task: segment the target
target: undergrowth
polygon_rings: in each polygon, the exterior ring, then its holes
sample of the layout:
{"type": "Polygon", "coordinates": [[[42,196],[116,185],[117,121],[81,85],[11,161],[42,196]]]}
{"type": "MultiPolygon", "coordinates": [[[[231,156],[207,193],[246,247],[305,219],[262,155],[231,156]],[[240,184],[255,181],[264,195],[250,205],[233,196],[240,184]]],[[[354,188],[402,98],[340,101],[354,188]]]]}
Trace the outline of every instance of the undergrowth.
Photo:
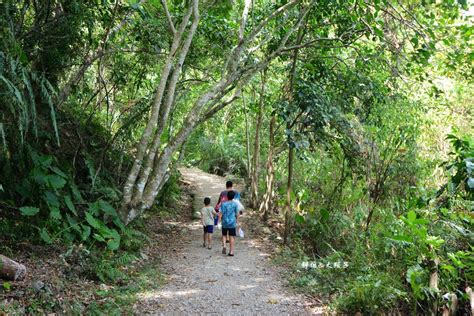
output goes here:
{"type": "Polygon", "coordinates": [[[421,314],[439,313],[449,309],[455,297],[459,313],[469,313],[469,300],[466,291],[474,279],[473,216],[474,185],[469,183],[474,171],[474,166],[471,161],[474,153],[474,143],[450,135],[454,149],[449,162],[445,163],[449,175],[446,185],[430,194],[423,190],[416,192],[402,204],[390,207],[388,203],[376,206],[377,221],[367,230],[365,224],[367,209],[362,205],[350,213],[344,210],[314,210],[295,215],[292,248],[288,248],[275,257],[275,264],[287,266],[289,283],[298,291],[324,298],[335,311],[346,313],[358,312],[369,315],[382,313],[421,314]]]}

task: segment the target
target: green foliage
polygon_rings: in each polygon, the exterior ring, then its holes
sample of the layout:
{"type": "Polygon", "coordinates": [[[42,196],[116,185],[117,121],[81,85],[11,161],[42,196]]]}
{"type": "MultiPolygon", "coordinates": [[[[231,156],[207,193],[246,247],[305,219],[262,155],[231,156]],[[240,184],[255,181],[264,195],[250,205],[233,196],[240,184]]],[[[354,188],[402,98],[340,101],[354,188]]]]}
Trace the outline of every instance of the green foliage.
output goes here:
{"type": "Polygon", "coordinates": [[[39,208],[28,206],[24,207],[21,207],[20,210],[22,214],[22,215],[27,216],[33,216],[37,214],[40,211],[39,208]]]}
{"type": "MultiPolygon", "coordinates": [[[[470,152],[470,142],[460,142],[458,137],[450,136],[454,141],[453,146],[458,154],[453,154],[450,162],[445,163],[448,173],[450,182],[460,180],[454,187],[458,189],[449,193],[447,197],[433,192],[431,198],[436,200],[428,204],[429,198],[422,198],[423,191],[412,191],[410,198],[404,202],[404,211],[399,215],[389,209],[377,208],[378,217],[369,234],[363,228],[365,210],[356,208],[350,214],[338,209],[327,210],[322,208],[314,211],[308,208],[313,204],[311,195],[299,194],[301,213],[295,215],[295,242],[317,256],[309,270],[301,270],[300,264],[311,259],[307,257],[299,257],[295,267],[291,283],[313,293],[323,292],[336,297],[334,307],[341,311],[358,311],[371,314],[401,308],[401,310],[415,310],[422,314],[428,312],[435,301],[440,307],[443,303],[443,295],[450,293],[456,295],[461,305],[466,303],[463,286],[473,278],[473,236],[472,203],[465,187],[467,173],[464,155],[459,153],[470,152]],[[430,287],[430,277],[437,270],[438,289],[430,287]],[[333,262],[347,262],[347,266],[342,272],[334,267],[333,262]],[[464,150],[457,150],[462,143],[464,150]],[[446,198],[450,201],[447,209],[446,198]],[[452,170],[457,165],[459,169],[452,170]],[[463,176],[456,177],[459,173],[463,176]]],[[[350,200],[350,196],[343,194],[344,199],[350,200]]],[[[355,195],[356,201],[362,197],[355,195]]]]}
{"type": "Polygon", "coordinates": [[[180,198],[183,193],[180,188],[179,181],[181,175],[178,170],[173,170],[168,180],[165,184],[157,197],[157,201],[159,205],[170,208],[176,205],[180,199],[180,198]]]}
{"type": "Polygon", "coordinates": [[[92,260],[92,264],[93,266],[92,270],[96,277],[102,282],[107,283],[124,282],[128,280],[129,278],[125,271],[128,266],[138,258],[130,253],[122,253],[117,255],[109,256],[111,255],[100,256],[92,260]]]}
{"type": "Polygon", "coordinates": [[[37,99],[47,103],[50,108],[51,122],[54,128],[55,140],[59,145],[59,136],[57,126],[56,114],[52,100],[55,94],[55,90],[45,77],[32,71],[17,59],[0,51],[0,87],[3,91],[1,104],[2,108],[6,110],[0,119],[1,126],[0,131],[2,136],[3,148],[3,152],[14,150],[11,147],[18,143],[21,147],[32,133],[36,137],[38,137],[38,108],[37,99]],[[35,96],[33,87],[40,89],[40,96],[35,96]]]}
{"type": "Polygon", "coordinates": [[[474,200],[474,140],[466,138],[467,139],[461,139],[453,135],[448,135],[447,139],[451,141],[454,150],[451,154],[452,158],[452,163],[447,164],[446,168],[450,175],[449,181],[443,189],[443,190],[447,187],[448,194],[453,197],[459,196],[466,199],[474,200]]]}
{"type": "Polygon", "coordinates": [[[120,233],[126,229],[121,222],[115,209],[110,203],[100,198],[94,202],[84,203],[84,199],[73,179],[65,171],[61,170],[54,156],[42,154],[30,148],[29,152],[32,163],[32,167],[27,178],[22,179],[18,185],[11,187],[8,193],[16,190],[21,197],[23,203],[36,206],[23,206],[18,209],[23,216],[33,217],[30,223],[38,229],[39,235],[44,242],[49,244],[61,239],[67,242],[84,242],[93,239],[107,245],[109,249],[114,250],[119,249],[121,238],[120,233]]]}
{"type": "MultiPolygon", "coordinates": [[[[295,266],[292,283],[311,292],[335,298],[334,307],[340,311],[372,314],[395,311],[427,314],[433,302],[443,304],[442,295],[453,292],[464,304],[463,285],[473,280],[473,241],[474,157],[472,136],[472,65],[474,61],[472,17],[462,10],[469,8],[466,1],[417,2],[357,1],[306,1],[272,20],[244,49],[245,61],[236,66],[242,70],[268,57],[307,4],[313,6],[302,19],[302,28],[289,36],[288,47],[268,65],[260,131],[259,190],[266,186],[264,163],[272,148],[275,181],[269,215],[280,221],[288,174],[287,147],[296,148],[290,224],[297,260],[312,260],[322,267],[303,271],[295,266]],[[436,268],[439,273],[439,290],[429,287],[429,278],[436,268]],[[269,123],[274,114],[277,118],[274,136],[269,134],[269,123]],[[445,134],[455,148],[449,156],[445,134]],[[337,267],[337,262],[348,262],[348,267],[337,267]],[[268,146],[270,135],[274,140],[274,148],[268,146]],[[446,175],[438,163],[445,161],[446,175]]],[[[5,248],[26,241],[50,244],[66,243],[73,250],[64,257],[90,279],[111,283],[132,282],[125,269],[137,259],[122,250],[137,252],[147,239],[138,223],[134,228],[124,227],[117,214],[121,189],[145,125],[172,37],[165,13],[160,1],[93,1],[65,0],[45,1],[7,1],[0,3],[0,209],[0,239],[5,248]]],[[[253,146],[262,77],[237,72],[238,81],[202,109],[207,111],[238,89],[240,98],[201,125],[183,145],[184,163],[218,174],[248,176],[252,170],[253,146]]],[[[170,117],[160,141],[165,147],[183,124],[193,102],[226,74],[226,55],[236,44],[243,1],[201,1],[201,19],[180,77],[170,117]]],[[[172,213],[180,199],[179,174],[173,172],[158,196],[159,216],[172,213]]],[[[243,34],[248,35],[283,2],[257,1],[252,5],[243,34]]],[[[177,26],[185,11],[186,1],[168,1],[171,17],[177,26]]],[[[86,312],[111,311],[116,301],[111,299],[105,304],[94,302],[86,312]]],[[[35,313],[41,305],[53,304],[48,297],[32,301],[28,313],[35,313]]]]}
{"type": "Polygon", "coordinates": [[[221,133],[217,134],[201,135],[198,132],[187,145],[187,151],[191,153],[187,157],[187,162],[191,164],[199,166],[203,170],[223,176],[227,174],[246,175],[245,148],[240,135],[232,133],[227,134],[221,133]]]}
{"type": "Polygon", "coordinates": [[[351,313],[356,311],[365,314],[376,314],[383,310],[388,311],[392,311],[398,307],[401,302],[405,301],[407,296],[406,292],[399,290],[403,287],[400,281],[385,273],[374,273],[376,274],[361,275],[347,285],[348,292],[336,301],[336,308],[342,312],[351,313]]]}

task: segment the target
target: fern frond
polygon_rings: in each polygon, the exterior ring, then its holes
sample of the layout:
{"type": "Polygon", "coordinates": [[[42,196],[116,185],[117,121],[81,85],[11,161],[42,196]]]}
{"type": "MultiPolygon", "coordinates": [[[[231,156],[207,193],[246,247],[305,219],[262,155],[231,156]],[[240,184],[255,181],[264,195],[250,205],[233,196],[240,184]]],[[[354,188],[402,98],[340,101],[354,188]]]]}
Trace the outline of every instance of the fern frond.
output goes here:
{"type": "Polygon", "coordinates": [[[0,73],[1,75],[4,71],[5,67],[5,60],[6,58],[4,53],[0,51],[0,73]]]}
{"type": "MultiPolygon", "coordinates": [[[[22,101],[21,93],[11,81],[2,75],[0,75],[0,80],[4,82],[10,93],[20,102],[22,101]]],[[[11,103],[7,101],[6,103],[8,103],[10,110],[12,114],[16,114],[15,108],[13,107],[12,103],[11,103]]]]}
{"type": "Polygon", "coordinates": [[[5,133],[3,125],[3,123],[0,123],[0,133],[2,138],[3,148],[5,150],[7,150],[7,146],[6,141],[5,133]]]}
{"type": "Polygon", "coordinates": [[[30,79],[28,77],[28,72],[24,69],[23,68],[22,74],[23,82],[25,86],[28,93],[29,101],[29,105],[31,109],[31,119],[33,126],[33,132],[36,138],[38,137],[37,123],[36,122],[37,119],[36,104],[34,96],[33,90],[30,79]]]}
{"type": "MultiPolygon", "coordinates": [[[[50,84],[46,79],[42,78],[41,77],[40,85],[42,97],[44,98],[50,107],[51,119],[52,121],[56,139],[58,147],[60,146],[60,142],[58,129],[57,124],[56,114],[51,94],[48,90],[48,88],[52,88],[50,84]]],[[[49,89],[50,91],[54,91],[54,89],[49,89]]]]}

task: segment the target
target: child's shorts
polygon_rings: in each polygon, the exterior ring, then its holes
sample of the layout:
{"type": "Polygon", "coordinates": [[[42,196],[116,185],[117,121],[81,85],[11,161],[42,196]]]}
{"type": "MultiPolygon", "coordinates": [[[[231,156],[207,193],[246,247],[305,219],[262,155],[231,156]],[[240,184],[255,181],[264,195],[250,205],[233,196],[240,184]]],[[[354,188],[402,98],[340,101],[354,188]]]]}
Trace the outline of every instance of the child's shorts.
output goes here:
{"type": "Polygon", "coordinates": [[[208,226],[203,226],[203,229],[204,233],[213,233],[213,230],[214,226],[212,225],[206,225],[208,226]]]}
{"type": "Polygon", "coordinates": [[[230,236],[234,236],[235,238],[236,234],[236,229],[235,227],[233,228],[222,228],[222,235],[225,236],[228,234],[230,236]]]}

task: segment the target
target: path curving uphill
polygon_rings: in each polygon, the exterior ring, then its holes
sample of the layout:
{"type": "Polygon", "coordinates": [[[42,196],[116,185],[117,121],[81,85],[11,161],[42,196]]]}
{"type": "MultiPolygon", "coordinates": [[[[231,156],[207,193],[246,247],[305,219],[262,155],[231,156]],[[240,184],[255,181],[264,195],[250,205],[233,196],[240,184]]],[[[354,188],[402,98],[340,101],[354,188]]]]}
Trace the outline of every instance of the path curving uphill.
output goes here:
{"type": "MultiPolygon", "coordinates": [[[[236,315],[253,315],[257,314],[274,315],[288,314],[299,315],[312,313],[305,306],[305,297],[289,293],[279,278],[277,273],[268,263],[269,254],[263,251],[258,240],[249,235],[236,241],[235,257],[229,257],[221,254],[220,237],[220,231],[215,231],[213,238],[213,249],[202,248],[202,227],[198,220],[180,223],[185,228],[185,232],[179,240],[168,240],[175,244],[171,253],[166,255],[162,263],[167,275],[167,281],[164,287],[154,292],[141,293],[139,314],[213,314],[236,315]]],[[[194,196],[194,209],[201,209],[204,197],[210,196],[214,206],[219,194],[225,186],[225,179],[215,175],[211,175],[195,168],[180,168],[184,180],[192,185],[194,196]]],[[[250,230],[245,227],[252,223],[252,219],[243,219],[243,227],[247,234],[250,230]]]]}

